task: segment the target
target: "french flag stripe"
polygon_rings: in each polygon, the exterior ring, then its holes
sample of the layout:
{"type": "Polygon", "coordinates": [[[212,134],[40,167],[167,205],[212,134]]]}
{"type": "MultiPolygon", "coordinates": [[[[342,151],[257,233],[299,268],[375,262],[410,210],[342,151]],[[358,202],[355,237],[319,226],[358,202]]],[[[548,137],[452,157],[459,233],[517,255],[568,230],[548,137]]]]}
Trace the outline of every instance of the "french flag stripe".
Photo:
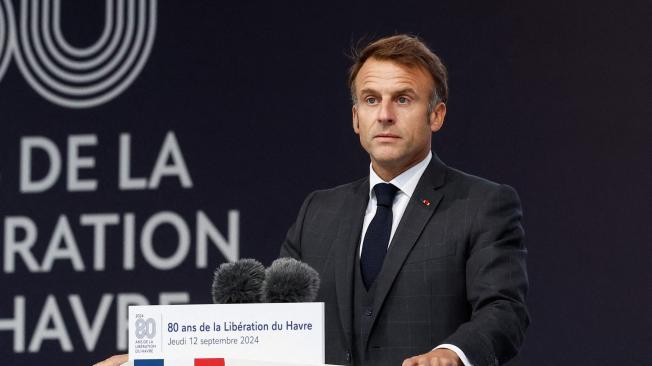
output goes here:
{"type": "Polygon", "coordinates": [[[195,359],[194,364],[194,366],[225,366],[225,360],[222,358],[198,358],[200,359],[195,359]]]}
{"type": "Polygon", "coordinates": [[[134,360],[134,366],[164,366],[164,360],[162,359],[142,359],[138,360],[134,360]]]}

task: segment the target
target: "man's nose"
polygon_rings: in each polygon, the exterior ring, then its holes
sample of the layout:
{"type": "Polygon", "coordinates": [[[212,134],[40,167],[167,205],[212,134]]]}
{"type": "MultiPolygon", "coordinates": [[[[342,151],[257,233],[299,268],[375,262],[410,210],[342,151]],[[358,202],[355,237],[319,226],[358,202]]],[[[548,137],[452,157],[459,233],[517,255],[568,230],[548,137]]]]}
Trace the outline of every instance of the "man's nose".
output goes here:
{"type": "Polygon", "coordinates": [[[383,123],[393,123],[395,120],[395,113],[393,104],[390,99],[384,99],[381,103],[378,112],[378,122],[383,123]]]}

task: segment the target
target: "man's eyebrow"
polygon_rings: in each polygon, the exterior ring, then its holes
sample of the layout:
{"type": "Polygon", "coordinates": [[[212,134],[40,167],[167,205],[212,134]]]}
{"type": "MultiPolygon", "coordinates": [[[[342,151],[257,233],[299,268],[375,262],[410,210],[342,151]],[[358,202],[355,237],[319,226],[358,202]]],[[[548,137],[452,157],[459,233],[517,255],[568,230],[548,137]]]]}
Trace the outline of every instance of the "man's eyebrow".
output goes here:
{"type": "Polygon", "coordinates": [[[412,88],[411,88],[407,87],[409,88],[404,88],[394,92],[393,94],[396,95],[408,94],[409,95],[415,96],[417,95],[416,91],[412,88]]]}
{"type": "Polygon", "coordinates": [[[365,88],[360,91],[360,94],[377,94],[379,93],[375,90],[370,88],[365,88]]]}

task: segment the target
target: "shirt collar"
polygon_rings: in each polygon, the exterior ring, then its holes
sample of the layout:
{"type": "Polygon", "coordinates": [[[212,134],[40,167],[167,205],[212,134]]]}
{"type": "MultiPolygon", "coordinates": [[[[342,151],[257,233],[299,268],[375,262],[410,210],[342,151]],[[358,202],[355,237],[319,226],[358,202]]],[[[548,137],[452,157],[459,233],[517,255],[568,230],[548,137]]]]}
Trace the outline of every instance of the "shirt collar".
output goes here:
{"type": "Polygon", "coordinates": [[[410,198],[414,192],[419,181],[425,170],[432,158],[432,152],[429,152],[426,158],[421,161],[396,177],[389,182],[383,181],[375,172],[370,163],[369,172],[369,181],[370,199],[375,197],[373,189],[374,186],[379,183],[391,183],[410,198]]]}

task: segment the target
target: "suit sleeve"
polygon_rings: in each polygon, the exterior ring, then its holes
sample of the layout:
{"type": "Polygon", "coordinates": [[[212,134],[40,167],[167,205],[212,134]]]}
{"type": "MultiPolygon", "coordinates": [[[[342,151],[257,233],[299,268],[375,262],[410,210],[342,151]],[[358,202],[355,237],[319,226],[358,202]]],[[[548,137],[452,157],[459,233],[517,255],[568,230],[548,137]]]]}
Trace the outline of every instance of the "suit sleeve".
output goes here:
{"type": "Polygon", "coordinates": [[[303,229],[303,225],[311,202],[316,193],[317,192],[312,192],[304,201],[299,211],[298,217],[295,222],[288,231],[285,239],[281,246],[280,253],[280,257],[290,257],[301,261],[301,238],[303,229]]]}
{"type": "Polygon", "coordinates": [[[463,324],[443,342],[455,345],[462,349],[474,366],[495,365],[501,364],[515,356],[523,340],[525,331],[529,323],[529,317],[526,306],[526,295],[528,287],[528,281],[526,269],[526,249],[523,242],[524,232],[521,224],[522,212],[519,197],[511,187],[503,185],[489,193],[478,209],[470,230],[469,254],[466,264],[466,277],[467,297],[472,311],[471,320],[463,324]]]}

